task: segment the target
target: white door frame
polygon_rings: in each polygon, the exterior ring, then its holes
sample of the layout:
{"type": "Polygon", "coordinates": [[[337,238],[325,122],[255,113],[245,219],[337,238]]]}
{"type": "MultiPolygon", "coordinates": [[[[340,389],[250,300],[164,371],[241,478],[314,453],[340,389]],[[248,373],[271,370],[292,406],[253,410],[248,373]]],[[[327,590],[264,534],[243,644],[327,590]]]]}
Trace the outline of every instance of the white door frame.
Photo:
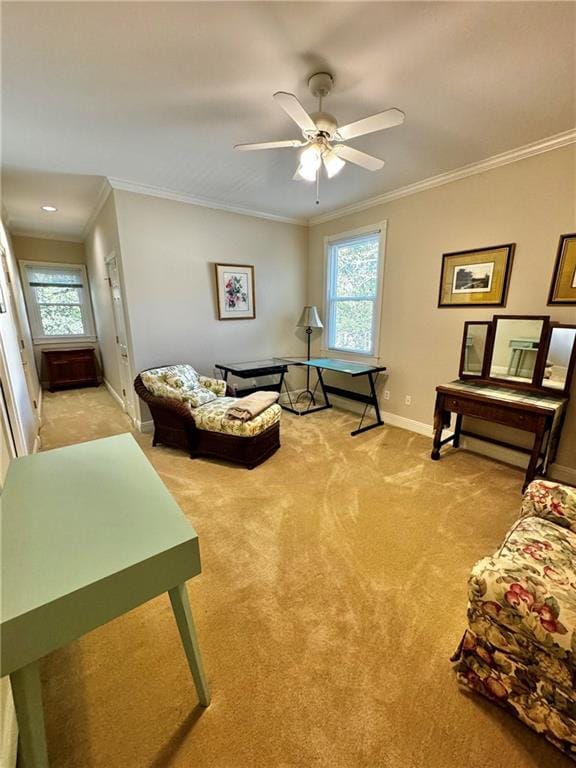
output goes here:
{"type": "Polygon", "coordinates": [[[112,305],[112,314],[114,327],[117,362],[121,383],[121,392],[117,393],[120,399],[123,409],[135,424],[136,420],[132,385],[133,375],[130,354],[129,338],[128,337],[121,271],[116,251],[112,251],[105,259],[107,279],[112,305]],[[114,263],[118,282],[117,289],[117,295],[115,298],[111,275],[111,267],[114,263]]]}
{"type": "Polygon", "coordinates": [[[25,343],[22,331],[22,323],[16,303],[12,281],[8,265],[7,255],[4,248],[0,244],[0,258],[1,266],[5,277],[6,289],[8,296],[4,298],[10,303],[10,314],[12,318],[17,337],[21,361],[31,404],[32,404],[36,421],[36,429],[38,430],[41,424],[41,404],[40,400],[42,393],[33,350],[30,350],[31,354],[31,359],[29,359],[30,355],[25,343]]]}

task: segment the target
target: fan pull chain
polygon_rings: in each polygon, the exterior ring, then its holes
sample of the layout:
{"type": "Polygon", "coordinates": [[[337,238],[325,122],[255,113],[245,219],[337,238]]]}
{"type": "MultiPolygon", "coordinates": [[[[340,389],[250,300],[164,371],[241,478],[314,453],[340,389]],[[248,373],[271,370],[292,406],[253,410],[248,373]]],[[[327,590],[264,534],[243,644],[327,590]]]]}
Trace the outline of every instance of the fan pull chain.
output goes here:
{"type": "Polygon", "coordinates": [[[316,205],[319,205],[319,197],[320,177],[320,167],[317,171],[316,176],[316,205]]]}

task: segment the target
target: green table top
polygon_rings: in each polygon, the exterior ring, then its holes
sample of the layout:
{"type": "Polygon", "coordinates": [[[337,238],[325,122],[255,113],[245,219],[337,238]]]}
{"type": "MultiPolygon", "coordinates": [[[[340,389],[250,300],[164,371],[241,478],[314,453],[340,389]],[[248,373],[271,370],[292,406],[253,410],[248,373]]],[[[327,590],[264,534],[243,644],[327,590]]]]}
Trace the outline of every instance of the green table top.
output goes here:
{"type": "Polygon", "coordinates": [[[94,617],[80,619],[68,633],[69,637],[87,630],[172,585],[162,583],[171,564],[179,559],[170,580],[189,578],[200,571],[197,535],[131,435],[125,434],[16,459],[10,465],[0,503],[2,574],[1,626],[15,643],[18,636],[18,620],[34,614],[44,622],[51,606],[79,610],[74,596],[85,595],[82,605],[124,588],[131,593],[111,598],[116,605],[107,611],[98,606],[94,617]],[[99,593],[90,588],[98,584],[99,593]],[[149,582],[139,589],[144,578],[149,582]],[[155,573],[163,566],[163,573],[155,573]]]}
{"type": "Polygon", "coordinates": [[[309,360],[302,360],[301,364],[316,368],[320,368],[326,370],[353,375],[359,375],[371,372],[385,371],[385,367],[330,358],[312,358],[309,360]]]}

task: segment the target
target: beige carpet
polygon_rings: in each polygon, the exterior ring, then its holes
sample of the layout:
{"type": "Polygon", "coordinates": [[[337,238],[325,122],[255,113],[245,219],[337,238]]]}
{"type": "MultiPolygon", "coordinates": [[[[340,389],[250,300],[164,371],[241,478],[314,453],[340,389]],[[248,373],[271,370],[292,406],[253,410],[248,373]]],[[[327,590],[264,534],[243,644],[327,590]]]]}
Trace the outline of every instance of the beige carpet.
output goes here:
{"type": "MultiPolygon", "coordinates": [[[[150,434],[135,437],[199,534],[204,572],[188,586],[214,703],[206,710],[199,709],[166,595],[160,597],[49,656],[43,666],[48,743],[53,768],[293,768],[514,768],[573,765],[562,754],[492,703],[459,692],[449,661],[465,624],[467,574],[475,560],[494,550],[519,510],[521,472],[461,451],[452,451],[438,463],[429,460],[430,439],[387,426],[353,438],[348,435],[356,421],[355,416],[335,410],[300,418],[283,413],[281,450],[253,472],[205,460],[191,460],[180,451],[152,447],[150,434]]],[[[130,430],[129,423],[103,388],[45,395],[42,440],[45,449],[130,430]]]]}

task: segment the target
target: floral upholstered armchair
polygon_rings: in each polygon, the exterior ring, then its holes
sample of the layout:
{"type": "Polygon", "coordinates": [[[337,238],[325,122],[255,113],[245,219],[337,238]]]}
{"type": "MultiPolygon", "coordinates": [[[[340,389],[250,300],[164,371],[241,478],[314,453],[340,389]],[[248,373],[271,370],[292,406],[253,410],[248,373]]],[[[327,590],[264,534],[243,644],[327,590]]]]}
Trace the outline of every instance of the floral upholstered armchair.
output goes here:
{"type": "Polygon", "coordinates": [[[192,458],[200,455],[227,460],[252,468],[266,459],[279,448],[280,406],[273,404],[257,416],[247,421],[242,421],[228,417],[228,409],[237,402],[238,398],[228,397],[226,384],[223,380],[202,376],[191,365],[179,364],[146,370],[136,377],[134,387],[141,399],[148,405],[154,422],[154,432],[153,445],[161,444],[188,450],[192,458]]]}
{"type": "Polygon", "coordinates": [[[544,481],[533,481],[524,494],[520,519],[509,531],[500,549],[492,556],[479,561],[473,568],[469,581],[468,627],[454,657],[459,683],[501,704],[521,720],[576,760],[576,489],[544,481]]]}

